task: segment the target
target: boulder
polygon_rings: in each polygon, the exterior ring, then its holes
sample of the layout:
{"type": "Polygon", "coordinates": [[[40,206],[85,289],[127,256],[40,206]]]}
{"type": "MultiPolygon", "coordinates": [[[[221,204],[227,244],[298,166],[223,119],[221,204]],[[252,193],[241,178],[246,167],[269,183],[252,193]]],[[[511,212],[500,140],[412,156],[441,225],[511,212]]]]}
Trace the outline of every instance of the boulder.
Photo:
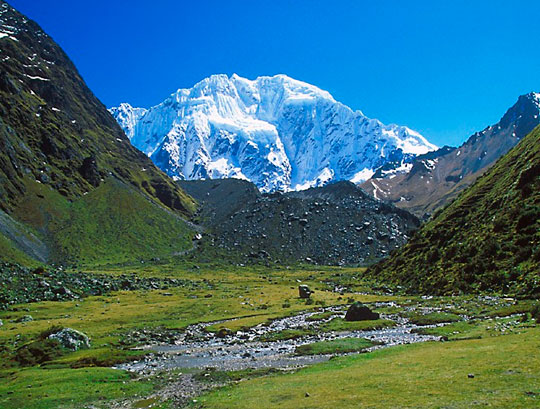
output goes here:
{"type": "Polygon", "coordinates": [[[345,316],[345,321],[353,321],[374,320],[379,319],[379,314],[371,311],[369,308],[360,302],[356,301],[349,308],[345,316]]]}
{"type": "Polygon", "coordinates": [[[16,320],[17,323],[22,323],[29,322],[33,321],[33,317],[30,315],[24,315],[24,316],[16,320]]]}
{"type": "Polygon", "coordinates": [[[301,285],[298,287],[299,293],[299,297],[303,299],[311,298],[310,297],[312,293],[312,292],[308,286],[306,285],[301,285]]]}
{"type": "Polygon", "coordinates": [[[79,331],[69,328],[64,328],[59,331],[49,335],[49,339],[57,340],[62,347],[75,351],[81,349],[85,349],[90,347],[89,337],[85,334],[79,331]]]}
{"type": "Polygon", "coordinates": [[[220,338],[224,338],[228,336],[233,334],[232,330],[231,330],[228,328],[221,328],[216,334],[217,337],[220,338]]]}

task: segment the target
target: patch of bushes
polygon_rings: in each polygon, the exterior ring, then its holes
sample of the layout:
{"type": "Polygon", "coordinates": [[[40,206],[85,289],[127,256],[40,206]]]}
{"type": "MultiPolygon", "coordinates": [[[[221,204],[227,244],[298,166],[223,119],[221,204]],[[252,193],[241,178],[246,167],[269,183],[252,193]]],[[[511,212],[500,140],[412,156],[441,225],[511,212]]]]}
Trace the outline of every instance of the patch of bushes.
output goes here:
{"type": "Polygon", "coordinates": [[[38,335],[38,339],[23,346],[17,349],[15,353],[15,360],[22,366],[32,366],[44,363],[61,357],[65,352],[65,351],[57,340],[47,338],[52,334],[57,332],[63,328],[60,327],[52,327],[38,335]]]}
{"type": "Polygon", "coordinates": [[[58,340],[46,339],[35,341],[23,346],[16,351],[15,356],[15,360],[22,366],[32,366],[44,363],[58,358],[62,356],[64,352],[58,340]]]}
{"type": "Polygon", "coordinates": [[[536,322],[540,324],[540,303],[536,303],[531,310],[531,315],[532,317],[536,322]]]}

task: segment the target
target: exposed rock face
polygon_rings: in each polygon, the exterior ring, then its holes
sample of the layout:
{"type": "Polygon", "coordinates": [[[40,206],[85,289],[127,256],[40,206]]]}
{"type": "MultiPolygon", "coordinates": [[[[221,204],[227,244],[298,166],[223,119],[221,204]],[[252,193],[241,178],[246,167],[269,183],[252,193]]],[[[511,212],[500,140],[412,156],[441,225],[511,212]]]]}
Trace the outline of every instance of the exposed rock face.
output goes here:
{"type": "Polygon", "coordinates": [[[101,175],[99,174],[98,167],[95,156],[91,156],[84,159],[82,164],[79,170],[81,174],[92,186],[97,187],[100,183],[101,179],[101,175]]]}
{"type": "Polygon", "coordinates": [[[356,301],[349,308],[345,316],[345,321],[356,321],[371,320],[375,320],[379,319],[379,314],[371,311],[369,308],[360,302],[356,301]]]}
{"type": "Polygon", "coordinates": [[[450,202],[464,189],[471,184],[540,123],[540,93],[530,93],[519,97],[518,101],[508,110],[498,123],[472,135],[467,141],[458,148],[446,147],[416,157],[410,164],[388,163],[377,171],[372,178],[361,185],[365,191],[377,198],[393,202],[396,206],[409,210],[421,218],[450,202]]]}
{"type": "Polygon", "coordinates": [[[47,338],[58,341],[62,347],[75,351],[81,349],[90,348],[90,342],[89,337],[85,334],[79,331],[69,328],[62,328],[64,329],[52,334],[47,338]]]}

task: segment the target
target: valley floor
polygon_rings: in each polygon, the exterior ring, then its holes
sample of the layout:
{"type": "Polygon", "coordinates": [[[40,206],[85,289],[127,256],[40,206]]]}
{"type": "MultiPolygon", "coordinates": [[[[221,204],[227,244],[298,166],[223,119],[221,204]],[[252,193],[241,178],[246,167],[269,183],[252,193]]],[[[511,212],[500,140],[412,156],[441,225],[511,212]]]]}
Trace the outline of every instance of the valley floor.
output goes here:
{"type": "MultiPolygon", "coordinates": [[[[483,296],[419,297],[395,295],[362,278],[363,269],[304,266],[288,267],[235,267],[170,261],[97,268],[88,272],[104,290],[99,294],[72,299],[9,305],[0,315],[0,408],[241,408],[468,408],[472,407],[533,408],[540,407],[540,328],[530,316],[535,301],[483,296]],[[48,351],[42,336],[53,327],[75,328],[89,335],[92,348],[73,352],[48,351]],[[380,320],[349,323],[341,318],[352,300],[361,301],[382,315],[380,320]],[[130,290],[112,291],[126,272],[146,279],[130,290]],[[315,291],[309,302],[297,297],[300,282],[315,291]]],[[[31,277],[54,286],[54,274],[31,277]]],[[[17,294],[1,294],[16,299],[17,294]]]]}

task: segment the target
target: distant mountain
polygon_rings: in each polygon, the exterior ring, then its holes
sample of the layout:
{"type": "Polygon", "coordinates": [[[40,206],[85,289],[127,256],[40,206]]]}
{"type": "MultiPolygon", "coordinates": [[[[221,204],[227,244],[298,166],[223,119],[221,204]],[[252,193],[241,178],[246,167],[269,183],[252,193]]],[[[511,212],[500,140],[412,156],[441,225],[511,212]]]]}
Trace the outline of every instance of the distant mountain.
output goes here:
{"type": "Polygon", "coordinates": [[[530,93],[519,97],[518,101],[509,109],[498,123],[472,135],[467,141],[458,148],[444,147],[438,150],[416,157],[410,164],[388,163],[377,171],[372,178],[360,186],[377,198],[393,202],[397,206],[411,211],[421,217],[452,201],[463,189],[470,185],[498,159],[507,152],[540,123],[540,93],[530,93]]]}
{"type": "Polygon", "coordinates": [[[191,227],[182,219],[191,217],[195,209],[195,202],[150,161],[148,157],[132,146],[112,116],[87,87],[71,61],[55,42],[36,24],[0,0],[0,210],[0,258],[23,261],[28,257],[44,262],[72,260],[116,261],[158,253],[162,250],[172,252],[176,247],[187,248],[191,246],[191,227]],[[160,238],[152,234],[148,228],[152,223],[163,228],[160,238]]]}
{"type": "Polygon", "coordinates": [[[376,169],[388,162],[410,162],[415,156],[437,149],[419,134],[403,126],[385,125],[334,100],[329,93],[309,84],[281,75],[270,77],[260,77],[252,81],[238,76],[214,75],[203,80],[190,89],[180,89],[160,104],[149,109],[135,108],[125,103],[110,110],[134,145],[149,156],[156,165],[172,177],[180,180],[209,179],[234,177],[253,181],[262,192],[298,190],[323,185],[331,181],[348,180],[358,183],[368,179],[376,169]]]}
{"type": "Polygon", "coordinates": [[[389,257],[367,271],[369,275],[401,285],[409,291],[433,294],[448,294],[494,290],[498,292],[540,297],[540,127],[537,127],[494,165],[471,186],[461,193],[457,199],[441,211],[435,214],[434,218],[417,231],[408,243],[389,257]]]}
{"type": "Polygon", "coordinates": [[[224,251],[229,255],[237,255],[240,262],[259,261],[290,262],[305,261],[321,264],[367,264],[380,259],[405,243],[409,236],[419,225],[419,220],[408,212],[372,198],[353,183],[345,181],[327,184],[323,187],[313,188],[297,192],[261,194],[251,182],[234,179],[179,181],[180,185],[201,204],[200,219],[207,229],[206,242],[201,252],[208,253],[209,246],[224,251]]]}

